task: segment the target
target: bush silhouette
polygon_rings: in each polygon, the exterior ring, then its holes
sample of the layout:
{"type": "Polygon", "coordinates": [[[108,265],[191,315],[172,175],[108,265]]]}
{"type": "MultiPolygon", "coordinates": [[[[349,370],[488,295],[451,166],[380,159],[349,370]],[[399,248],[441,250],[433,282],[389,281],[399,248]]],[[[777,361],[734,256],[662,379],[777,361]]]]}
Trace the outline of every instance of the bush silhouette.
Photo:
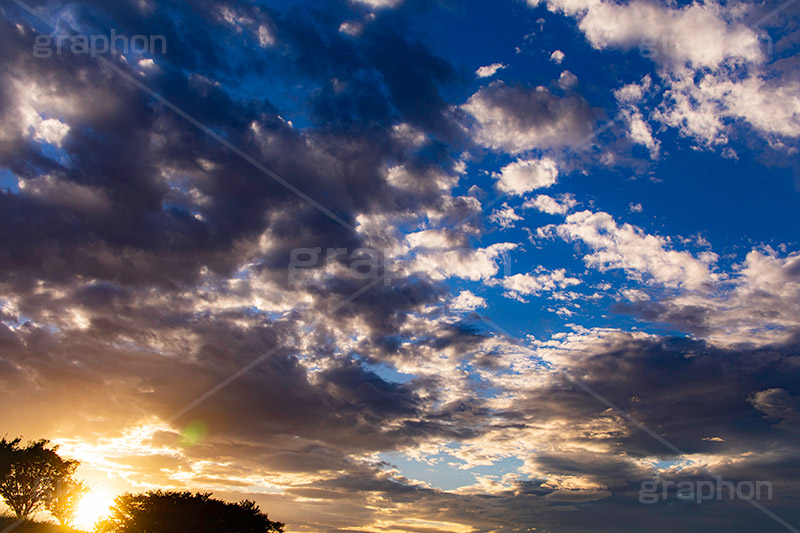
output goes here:
{"type": "Polygon", "coordinates": [[[272,521],[259,508],[254,502],[247,500],[236,503],[232,503],[212,498],[210,493],[195,493],[158,490],[142,494],[124,494],[116,498],[109,517],[98,525],[97,532],[106,533],[282,533],[284,524],[272,521]]]}

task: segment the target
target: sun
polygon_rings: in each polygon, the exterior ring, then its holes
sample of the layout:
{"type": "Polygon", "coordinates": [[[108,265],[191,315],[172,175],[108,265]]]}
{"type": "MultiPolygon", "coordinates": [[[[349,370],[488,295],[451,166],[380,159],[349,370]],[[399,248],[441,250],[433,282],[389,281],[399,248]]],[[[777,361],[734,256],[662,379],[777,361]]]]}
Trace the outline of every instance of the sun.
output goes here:
{"type": "Polygon", "coordinates": [[[98,520],[106,515],[113,504],[114,497],[109,493],[101,489],[96,489],[86,494],[81,500],[78,506],[73,525],[78,528],[89,531],[93,530],[95,524],[98,520]]]}

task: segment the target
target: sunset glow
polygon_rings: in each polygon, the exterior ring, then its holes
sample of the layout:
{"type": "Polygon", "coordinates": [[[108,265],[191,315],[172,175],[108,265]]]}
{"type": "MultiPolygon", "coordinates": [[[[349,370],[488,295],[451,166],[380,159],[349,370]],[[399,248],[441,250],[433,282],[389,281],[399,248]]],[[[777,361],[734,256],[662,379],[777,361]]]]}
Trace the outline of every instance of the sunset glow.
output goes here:
{"type": "Polygon", "coordinates": [[[87,531],[91,531],[97,521],[107,515],[114,502],[114,497],[109,493],[101,489],[95,489],[84,496],[79,504],[73,525],[76,527],[87,531]]]}

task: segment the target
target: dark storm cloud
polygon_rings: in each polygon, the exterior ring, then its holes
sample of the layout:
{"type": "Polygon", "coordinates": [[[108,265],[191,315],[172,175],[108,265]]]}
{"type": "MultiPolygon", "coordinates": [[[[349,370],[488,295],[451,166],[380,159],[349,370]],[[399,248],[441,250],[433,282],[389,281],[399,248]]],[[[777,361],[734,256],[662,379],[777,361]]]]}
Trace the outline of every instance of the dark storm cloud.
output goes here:
{"type": "MultiPolygon", "coordinates": [[[[62,102],[63,119],[71,128],[62,147],[69,162],[61,166],[36,154],[51,167],[50,189],[44,188],[41,165],[29,159],[37,148],[19,136],[5,162],[15,172],[30,179],[26,194],[3,196],[4,226],[18,228],[3,244],[9,255],[7,270],[43,274],[42,237],[53,240],[55,263],[48,272],[50,279],[78,274],[130,283],[191,284],[201,265],[223,274],[245,259],[241,244],[271,226],[276,240],[271,254],[262,264],[285,269],[289,249],[301,246],[357,247],[359,239],[176,115],[151,101],[140,91],[90,57],[66,54],[42,60],[31,57],[32,32],[21,32],[5,19],[3,50],[10,72],[2,94],[13,92],[8,80],[44,87],[62,102]],[[99,207],[93,210],[54,202],[54,195],[78,188],[85,195],[93,194],[99,207]],[[187,200],[193,192],[207,198],[201,207],[187,200]],[[34,221],[35,227],[17,223],[21,217],[34,221]],[[213,168],[199,168],[201,159],[213,168]]],[[[269,102],[233,98],[230,87],[197,74],[185,74],[192,65],[180,54],[157,57],[160,73],[145,80],[149,86],[280,175],[352,224],[356,214],[384,209],[405,211],[442,203],[437,189],[420,189],[413,195],[387,187],[383,176],[385,159],[402,153],[386,131],[389,121],[369,113],[358,122],[378,120],[373,131],[301,134],[278,119],[276,110],[269,102]]],[[[447,77],[448,67],[419,45],[410,45],[397,36],[374,34],[367,46],[347,44],[336,31],[331,35],[342,49],[319,74],[326,85],[331,72],[351,72],[346,62],[355,61],[384,78],[370,89],[384,99],[380,85],[388,84],[400,116],[419,112],[418,120],[435,115],[434,108],[445,107],[434,84],[447,77]],[[407,60],[386,62],[382,54],[364,55],[382,46],[397,48],[407,60]],[[410,78],[422,93],[412,95],[394,86],[410,78]],[[398,100],[412,97],[413,105],[398,100]]],[[[218,19],[223,6],[200,3],[197,12],[158,9],[149,12],[144,25],[175,39],[173,49],[192,48],[171,33],[179,18],[182,34],[213,32],[208,41],[235,32],[218,19]]],[[[296,21],[321,15],[313,10],[305,17],[287,17],[282,27],[289,37],[289,63],[309,67],[291,54],[320,54],[329,46],[316,38],[320,26],[306,26],[292,34],[296,21]]],[[[98,32],[102,22],[119,22],[126,29],[138,8],[132,2],[101,8],[91,4],[71,6],[73,17],[98,32]]],[[[207,73],[219,75],[232,69],[230,53],[204,63],[207,73]]],[[[229,5],[236,16],[271,26],[269,15],[229,5]]],[[[246,48],[238,52],[245,57],[258,57],[258,51],[246,48]]],[[[5,113],[11,113],[19,101],[9,101],[5,113]]]]}
{"type": "MultiPolygon", "coordinates": [[[[623,336],[611,348],[603,347],[568,364],[568,373],[686,453],[734,453],[746,451],[757,444],[767,432],[778,444],[791,436],[777,427],[757,408],[759,393],[768,405],[762,390],[781,389],[780,398],[800,396],[797,380],[800,364],[796,357],[798,347],[794,344],[757,349],[718,349],[703,342],[677,338],[634,339],[623,336]],[[720,436],[724,442],[706,439],[720,436]]],[[[597,417],[609,408],[564,378],[556,381],[552,387],[534,391],[509,418],[535,419],[539,417],[597,417]]],[[[671,451],[642,431],[633,431],[628,435],[614,437],[627,453],[633,456],[674,455],[671,451]]]]}
{"type": "MultiPolygon", "coordinates": [[[[458,139],[458,130],[449,105],[441,95],[441,88],[460,81],[453,66],[435,56],[423,43],[411,41],[399,30],[414,22],[410,19],[419,16],[430,8],[419,3],[415,6],[406,6],[403,13],[383,13],[369,23],[358,39],[339,32],[339,25],[346,20],[347,14],[336,9],[322,10],[296,6],[279,15],[279,38],[289,43],[289,66],[294,74],[317,82],[311,100],[314,106],[314,117],[320,126],[362,130],[366,128],[385,127],[398,122],[407,122],[432,135],[452,140],[458,139]]],[[[378,135],[381,130],[376,128],[371,132],[378,135]]]]}
{"type": "Polygon", "coordinates": [[[385,272],[382,267],[374,279],[350,279],[334,278],[322,286],[311,289],[321,298],[327,298],[319,307],[323,312],[337,305],[336,313],[328,313],[332,320],[342,320],[365,317],[372,328],[372,336],[374,340],[396,333],[407,319],[408,312],[427,304],[431,304],[440,300],[445,290],[440,286],[423,280],[404,278],[391,280],[392,272],[385,272]],[[377,279],[375,287],[353,302],[341,307],[339,302],[377,279]],[[388,278],[392,282],[388,287],[384,280],[388,278]]]}
{"type": "MultiPolygon", "coordinates": [[[[152,316],[151,324],[135,323],[128,329],[124,323],[100,324],[84,334],[72,331],[68,339],[29,324],[15,332],[25,345],[6,345],[3,359],[28,375],[8,374],[3,394],[7,402],[17,393],[39,382],[42,390],[30,398],[31,410],[46,409],[68,390],[87,392],[67,395],[71,399],[53,410],[52,415],[65,419],[104,414],[99,420],[126,420],[141,410],[168,420],[181,408],[261,354],[277,347],[277,351],[235,384],[194,409],[186,420],[202,418],[217,432],[246,441],[256,441],[267,436],[295,435],[349,451],[389,449],[412,442],[421,435],[448,434],[453,430],[426,415],[427,405],[417,394],[418,383],[392,384],[345,357],[310,376],[289,347],[280,347],[280,326],[266,326],[243,329],[221,323],[224,319],[206,320],[186,316],[181,324],[177,315],[152,316]],[[148,338],[162,344],[163,353],[114,346],[121,337],[145,346],[148,338]],[[104,327],[108,327],[108,342],[104,342],[104,327]],[[192,339],[182,347],[182,339],[192,339]]],[[[101,421],[95,430],[110,429],[101,421]]]]}
{"type": "Polygon", "coordinates": [[[714,480],[702,465],[710,459],[709,470],[734,483],[759,480],[773,483],[774,500],[761,502],[791,523],[798,518],[792,503],[800,488],[796,482],[797,459],[794,450],[798,409],[798,346],[793,344],[746,350],[728,350],[681,338],[638,336],[620,333],[597,344],[588,333],[582,344],[573,342],[564,369],[606,400],[618,406],[634,420],[627,419],[554,370],[527,383],[521,376],[513,388],[518,396],[511,409],[481,415],[512,422],[507,433],[499,432],[489,442],[511,438],[520,427],[527,427],[526,444],[538,450],[525,460],[539,481],[520,483],[515,489],[481,497],[415,492],[417,511],[438,509],[438,519],[468,518],[472,526],[492,515],[488,508],[503,510],[504,515],[484,530],[509,531],[523,523],[560,531],[596,531],[597,519],[616,531],[663,531],[713,527],[744,531],[751,527],[767,531],[780,531],[781,526],[743,501],[717,500],[708,506],[671,501],[650,506],[638,502],[642,483],[653,479],[654,469],[638,460],[681,461],[685,458],[637,427],[639,422],[690,455],[701,454],[701,459],[661,472],[661,479],[674,482],[714,480]],[[548,449],[548,436],[536,431],[552,422],[563,423],[556,447],[548,449]],[[584,488],[555,488],[553,482],[565,477],[579,479],[584,488]],[[670,514],[679,503],[683,514],[680,520],[670,514]],[[446,513],[441,508],[442,498],[450,500],[446,513]],[[587,481],[601,488],[586,488],[587,481]]]}
{"type": "Polygon", "coordinates": [[[740,344],[746,346],[791,343],[800,339],[800,321],[798,321],[800,305],[797,288],[800,284],[800,258],[796,253],[780,259],[769,252],[763,254],[755,250],[748,253],[741,267],[742,274],[736,275],[715,294],[701,295],[691,298],[669,295],[662,296],[658,299],[619,303],[614,306],[616,311],[632,315],[648,321],[668,324],[681,330],[729,344],[740,344]]]}

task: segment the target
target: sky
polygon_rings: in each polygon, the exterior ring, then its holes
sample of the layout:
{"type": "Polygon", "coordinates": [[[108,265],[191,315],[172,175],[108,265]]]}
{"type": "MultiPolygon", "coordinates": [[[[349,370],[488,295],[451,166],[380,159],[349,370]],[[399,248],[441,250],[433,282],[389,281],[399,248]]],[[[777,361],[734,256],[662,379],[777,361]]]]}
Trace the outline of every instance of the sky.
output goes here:
{"type": "Polygon", "coordinates": [[[82,461],[79,473],[103,496],[161,488],[210,492],[229,500],[252,499],[294,533],[797,531],[800,526],[800,67],[800,1],[706,2],[631,0],[344,0],[308,1],[2,0],[0,12],[0,436],[52,439],[64,454],[82,461]],[[751,499],[724,486],[770,488],[751,499]]]}

